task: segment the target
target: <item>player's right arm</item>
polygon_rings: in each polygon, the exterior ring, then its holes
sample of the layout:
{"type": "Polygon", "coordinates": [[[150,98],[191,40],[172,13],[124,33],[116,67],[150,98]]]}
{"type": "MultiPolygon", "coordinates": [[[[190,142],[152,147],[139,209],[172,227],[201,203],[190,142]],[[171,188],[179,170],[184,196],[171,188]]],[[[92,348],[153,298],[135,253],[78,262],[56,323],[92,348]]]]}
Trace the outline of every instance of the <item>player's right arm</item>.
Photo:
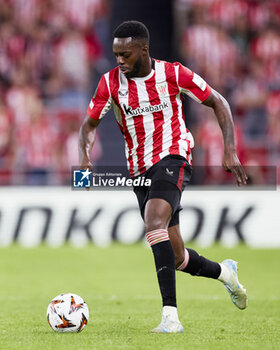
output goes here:
{"type": "Polygon", "coordinates": [[[105,76],[108,76],[108,72],[107,74],[102,76],[100,80],[94,95],[90,102],[87,110],[87,114],[81,126],[79,134],[79,157],[80,165],[85,168],[92,166],[90,159],[91,150],[92,150],[96,135],[96,130],[101,120],[105,115],[111,107],[112,103],[112,99],[110,94],[108,81],[106,80],[105,76]]]}
{"type": "Polygon", "coordinates": [[[90,156],[93,145],[95,140],[96,134],[96,130],[101,120],[97,120],[92,118],[90,118],[87,114],[81,126],[79,134],[79,158],[80,166],[85,167],[91,167],[92,165],[90,160],[90,156]]]}

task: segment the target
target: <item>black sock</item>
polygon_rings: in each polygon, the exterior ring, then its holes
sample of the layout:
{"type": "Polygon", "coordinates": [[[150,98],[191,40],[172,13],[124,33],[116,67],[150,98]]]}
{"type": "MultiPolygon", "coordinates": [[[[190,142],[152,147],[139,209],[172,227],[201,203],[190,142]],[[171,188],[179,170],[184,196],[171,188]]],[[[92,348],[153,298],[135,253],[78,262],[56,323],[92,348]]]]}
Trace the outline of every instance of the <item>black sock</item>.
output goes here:
{"type": "Polygon", "coordinates": [[[163,302],[163,306],[177,306],[176,302],[175,269],[175,255],[169,240],[152,245],[152,249],[154,256],[158,280],[162,297],[163,302]]]}
{"type": "Polygon", "coordinates": [[[209,260],[198,254],[195,250],[188,248],[187,249],[187,250],[189,254],[189,261],[185,269],[181,270],[192,275],[197,276],[209,277],[210,278],[217,279],[219,276],[221,272],[221,268],[219,263],[209,260]]]}

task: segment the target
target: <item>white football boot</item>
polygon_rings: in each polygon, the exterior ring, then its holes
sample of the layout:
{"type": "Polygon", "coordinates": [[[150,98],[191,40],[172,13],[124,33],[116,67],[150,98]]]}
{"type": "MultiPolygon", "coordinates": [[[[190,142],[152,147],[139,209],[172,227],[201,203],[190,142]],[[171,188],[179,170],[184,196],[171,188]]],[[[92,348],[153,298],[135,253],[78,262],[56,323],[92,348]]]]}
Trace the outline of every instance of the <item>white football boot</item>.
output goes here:
{"type": "Polygon", "coordinates": [[[229,259],[225,259],[220,265],[222,270],[221,274],[219,278],[224,285],[224,286],[229,293],[232,301],[235,306],[242,310],[246,308],[248,304],[248,300],[246,292],[246,289],[239,283],[237,273],[237,262],[233,260],[229,259]]]}
{"type": "Polygon", "coordinates": [[[162,314],[162,318],[161,322],[156,328],[152,329],[151,333],[181,333],[183,332],[183,328],[178,318],[177,312],[177,308],[169,306],[164,306],[163,309],[162,314]]]}

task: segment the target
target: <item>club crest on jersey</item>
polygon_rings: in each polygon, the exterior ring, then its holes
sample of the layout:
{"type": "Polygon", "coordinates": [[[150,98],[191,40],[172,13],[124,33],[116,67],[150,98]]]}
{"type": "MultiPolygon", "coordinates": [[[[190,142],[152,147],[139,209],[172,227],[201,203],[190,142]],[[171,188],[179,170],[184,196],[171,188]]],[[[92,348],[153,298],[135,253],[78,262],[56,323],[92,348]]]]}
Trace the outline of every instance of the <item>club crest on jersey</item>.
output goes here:
{"type": "Polygon", "coordinates": [[[169,107],[168,103],[166,102],[156,105],[150,105],[143,107],[138,107],[134,109],[130,106],[128,106],[124,104],[122,105],[124,110],[125,114],[129,116],[134,116],[143,115],[156,112],[161,111],[164,109],[169,107]]]}
{"type": "Polygon", "coordinates": [[[162,83],[164,84],[156,84],[156,88],[159,94],[161,95],[165,95],[169,92],[168,91],[167,83],[162,83]]]}

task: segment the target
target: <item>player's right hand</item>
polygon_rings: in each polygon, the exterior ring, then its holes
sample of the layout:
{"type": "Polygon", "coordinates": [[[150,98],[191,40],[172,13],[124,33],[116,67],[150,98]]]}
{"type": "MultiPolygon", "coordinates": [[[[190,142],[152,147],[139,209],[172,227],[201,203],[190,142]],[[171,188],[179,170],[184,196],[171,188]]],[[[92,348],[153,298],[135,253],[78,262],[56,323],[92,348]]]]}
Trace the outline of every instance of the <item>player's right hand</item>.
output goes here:
{"type": "MultiPolygon", "coordinates": [[[[83,159],[82,160],[80,166],[81,169],[84,170],[88,170],[92,172],[93,170],[93,166],[90,160],[86,158],[85,158],[83,159]]],[[[85,187],[85,188],[88,192],[90,189],[90,187],[85,187]]]]}

